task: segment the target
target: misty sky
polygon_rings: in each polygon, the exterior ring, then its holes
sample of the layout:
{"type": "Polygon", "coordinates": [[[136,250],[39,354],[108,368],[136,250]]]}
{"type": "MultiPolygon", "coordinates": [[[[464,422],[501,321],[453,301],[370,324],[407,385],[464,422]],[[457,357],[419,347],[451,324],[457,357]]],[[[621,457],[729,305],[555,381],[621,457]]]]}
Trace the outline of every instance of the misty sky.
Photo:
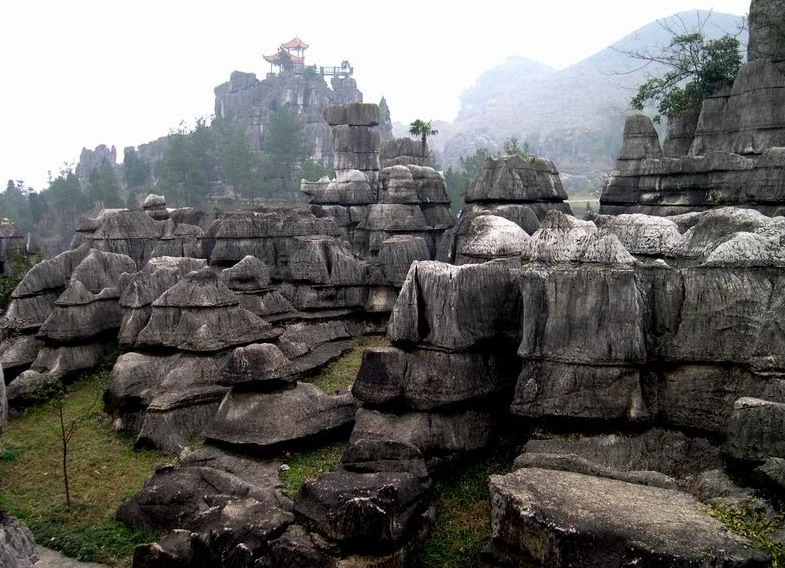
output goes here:
{"type": "Polygon", "coordinates": [[[233,70],[255,72],[261,79],[270,68],[261,55],[275,52],[279,44],[297,35],[310,44],[305,63],[332,66],[348,58],[366,102],[376,102],[385,95],[395,121],[407,123],[416,118],[450,120],[457,114],[460,92],[473,85],[477,76],[511,56],[525,56],[561,69],[589,56],[653,20],[696,8],[746,15],[750,0],[660,0],[654,3],[623,0],[469,1],[400,0],[387,2],[343,0],[218,0],[0,0],[0,73],[4,114],[0,136],[0,182],[20,178],[37,189],[45,188],[48,170],[55,176],[65,162],[75,162],[83,146],[91,148],[101,143],[117,146],[119,160],[124,146],[136,145],[165,135],[182,121],[213,114],[214,87],[227,80],[233,70]]]}

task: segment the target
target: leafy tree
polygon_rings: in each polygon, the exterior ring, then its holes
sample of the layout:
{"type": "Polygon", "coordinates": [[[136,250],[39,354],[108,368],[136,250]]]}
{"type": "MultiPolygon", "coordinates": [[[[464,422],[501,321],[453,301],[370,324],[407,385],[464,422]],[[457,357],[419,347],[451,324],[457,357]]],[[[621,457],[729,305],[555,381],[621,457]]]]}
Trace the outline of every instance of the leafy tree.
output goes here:
{"type": "Polygon", "coordinates": [[[485,148],[480,148],[470,155],[459,158],[459,166],[455,168],[451,167],[445,172],[445,180],[448,194],[451,199],[451,206],[456,213],[463,207],[465,194],[471,184],[481,170],[486,160],[494,156],[485,148]]]}
{"type": "Polygon", "coordinates": [[[262,167],[264,180],[261,190],[265,193],[274,193],[280,196],[290,195],[299,189],[299,180],[296,176],[300,163],[307,158],[310,152],[305,136],[302,122],[285,105],[272,114],[265,129],[262,147],[263,155],[262,167]]]}
{"type": "Polygon", "coordinates": [[[32,229],[33,221],[29,201],[29,196],[32,192],[31,188],[27,188],[22,180],[8,180],[5,191],[0,196],[0,217],[5,217],[11,219],[23,230],[28,231],[32,229]]]}
{"type": "Polygon", "coordinates": [[[244,126],[240,122],[230,119],[218,119],[212,123],[216,138],[216,154],[219,178],[225,183],[231,186],[236,200],[241,194],[252,198],[259,174],[258,170],[261,164],[260,157],[252,148],[244,126]]]}
{"type": "Polygon", "coordinates": [[[517,137],[511,137],[504,143],[503,148],[505,155],[509,157],[516,156],[520,156],[526,158],[531,158],[535,156],[530,152],[528,143],[524,142],[521,148],[519,140],[517,137]]]}
{"type": "Polygon", "coordinates": [[[155,172],[159,189],[168,195],[172,196],[177,204],[190,206],[202,204],[216,177],[216,168],[214,156],[214,137],[204,118],[199,118],[191,131],[182,125],[179,129],[171,133],[161,159],[156,165],[155,172]]]}
{"type": "Polygon", "coordinates": [[[713,40],[707,40],[702,33],[698,31],[679,34],[674,34],[668,46],[655,55],[630,53],[632,56],[650,63],[659,63],[668,70],[662,75],[650,78],[640,86],[631,101],[632,108],[643,110],[647,103],[652,102],[657,105],[658,115],[653,119],[658,123],[663,115],[668,119],[693,109],[699,109],[704,99],[723,86],[731,85],[742,62],[738,39],[729,35],[713,40]]]}
{"type": "Polygon", "coordinates": [[[90,205],[78,178],[70,166],[64,166],[59,175],[50,181],[49,187],[45,191],[46,199],[52,211],[56,212],[55,223],[55,232],[64,240],[70,240],[70,236],[74,233],[77,219],[90,205]]]}
{"type": "Polygon", "coordinates": [[[34,224],[38,224],[50,210],[45,195],[41,193],[31,192],[28,195],[28,201],[33,225],[34,224]]]}
{"type": "Polygon", "coordinates": [[[438,130],[432,128],[432,121],[424,121],[420,119],[417,119],[410,123],[409,134],[413,136],[421,136],[422,154],[423,156],[427,156],[427,137],[436,135],[438,134],[438,130]]]}
{"type": "Polygon", "coordinates": [[[124,149],[123,168],[123,178],[128,188],[134,189],[143,187],[150,182],[151,170],[150,165],[140,157],[135,148],[129,147],[124,149]]]}
{"type": "Polygon", "coordinates": [[[88,179],[88,194],[89,198],[92,203],[101,203],[104,207],[117,208],[122,207],[123,203],[119,194],[120,187],[116,177],[113,166],[108,160],[104,159],[99,165],[91,170],[88,179]]]}
{"type": "Polygon", "coordinates": [[[313,160],[306,160],[301,166],[297,175],[298,179],[304,179],[308,181],[317,181],[324,176],[334,177],[334,170],[325,168],[321,163],[313,160]]]}

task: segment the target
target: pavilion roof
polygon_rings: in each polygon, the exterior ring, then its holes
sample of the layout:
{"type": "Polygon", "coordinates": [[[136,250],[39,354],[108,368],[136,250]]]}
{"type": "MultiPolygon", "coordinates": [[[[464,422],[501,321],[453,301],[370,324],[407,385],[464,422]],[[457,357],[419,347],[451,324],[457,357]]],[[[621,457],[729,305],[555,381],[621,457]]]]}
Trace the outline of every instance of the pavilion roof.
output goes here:
{"type": "MultiPolygon", "coordinates": [[[[263,57],[266,61],[271,63],[276,64],[280,63],[280,53],[276,52],[275,54],[269,55],[263,55],[263,57]]],[[[300,64],[304,63],[304,57],[299,57],[295,55],[290,54],[289,57],[292,63],[296,64],[300,64]]]]}
{"type": "Polygon", "coordinates": [[[289,41],[285,43],[281,44],[280,48],[281,47],[285,49],[301,49],[305,50],[310,46],[303,41],[303,40],[298,37],[295,37],[289,41]]]}

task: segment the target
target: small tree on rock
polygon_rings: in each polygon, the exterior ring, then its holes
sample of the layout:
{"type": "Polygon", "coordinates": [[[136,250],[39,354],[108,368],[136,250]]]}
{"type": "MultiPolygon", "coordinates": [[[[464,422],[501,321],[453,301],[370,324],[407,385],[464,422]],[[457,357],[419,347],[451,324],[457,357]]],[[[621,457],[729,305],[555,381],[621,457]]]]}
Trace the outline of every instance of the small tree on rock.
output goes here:
{"type": "Polygon", "coordinates": [[[432,121],[424,121],[420,119],[417,119],[410,123],[409,134],[413,136],[421,136],[422,155],[427,158],[427,137],[439,134],[437,130],[432,128],[432,121]]]}
{"type": "Polygon", "coordinates": [[[649,63],[659,64],[667,70],[661,75],[650,78],[640,86],[630,105],[635,109],[642,110],[650,101],[656,105],[658,115],[654,117],[654,122],[660,122],[662,115],[669,119],[688,111],[699,109],[706,98],[722,87],[732,84],[737,74],[742,61],[739,39],[730,35],[708,41],[700,30],[678,34],[674,32],[670,43],[657,54],[626,53],[631,56],[649,63]]]}

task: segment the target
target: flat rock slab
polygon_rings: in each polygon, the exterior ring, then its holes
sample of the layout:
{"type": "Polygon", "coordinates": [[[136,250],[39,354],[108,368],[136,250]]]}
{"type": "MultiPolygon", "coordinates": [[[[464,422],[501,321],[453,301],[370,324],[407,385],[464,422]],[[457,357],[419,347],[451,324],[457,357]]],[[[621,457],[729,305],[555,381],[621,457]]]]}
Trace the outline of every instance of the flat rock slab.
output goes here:
{"type": "Polygon", "coordinates": [[[96,563],[84,563],[65,556],[56,551],[40,546],[36,546],[36,553],[38,557],[38,561],[32,566],[35,568],[108,568],[108,565],[96,563]]]}
{"type": "Polygon", "coordinates": [[[607,568],[637,566],[654,567],[743,567],[748,568],[769,566],[769,559],[763,552],[752,548],[746,539],[728,533],[720,522],[705,513],[705,506],[683,492],[568,472],[525,468],[504,476],[491,476],[491,500],[492,548],[496,545],[544,568],[576,567],[587,568],[607,568]]]}

